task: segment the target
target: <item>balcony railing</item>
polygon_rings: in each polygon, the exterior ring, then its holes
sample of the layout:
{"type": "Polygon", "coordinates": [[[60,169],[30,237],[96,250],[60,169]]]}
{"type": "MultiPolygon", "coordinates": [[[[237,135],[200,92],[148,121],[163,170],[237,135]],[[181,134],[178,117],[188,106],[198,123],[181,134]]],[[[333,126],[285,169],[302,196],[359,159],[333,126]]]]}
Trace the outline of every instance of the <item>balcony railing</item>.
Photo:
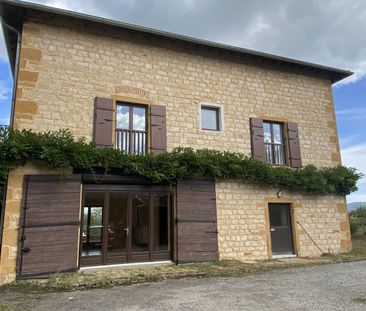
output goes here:
{"type": "Polygon", "coordinates": [[[284,165],[285,163],[284,152],[284,148],[282,144],[279,144],[265,143],[265,155],[266,163],[270,164],[279,165],[284,165]]]}
{"type": "Polygon", "coordinates": [[[116,144],[116,148],[129,154],[137,154],[142,155],[146,153],[147,145],[147,135],[146,131],[134,130],[120,129],[116,129],[116,138],[115,140],[116,144]]]}

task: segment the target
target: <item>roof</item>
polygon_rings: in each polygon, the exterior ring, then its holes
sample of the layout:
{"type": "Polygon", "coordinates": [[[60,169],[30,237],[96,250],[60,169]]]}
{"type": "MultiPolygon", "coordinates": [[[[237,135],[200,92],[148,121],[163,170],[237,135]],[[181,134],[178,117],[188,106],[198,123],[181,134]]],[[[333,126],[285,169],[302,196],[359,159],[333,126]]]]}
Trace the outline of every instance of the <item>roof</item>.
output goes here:
{"type": "MultiPolygon", "coordinates": [[[[222,50],[230,51],[268,61],[272,64],[284,65],[289,66],[295,69],[304,69],[314,73],[319,73],[326,77],[333,83],[337,82],[353,74],[351,71],[326,66],[289,58],[276,55],[219,43],[182,35],[144,27],[105,18],[84,14],[37,4],[27,2],[12,0],[0,0],[0,15],[6,23],[18,29],[21,29],[23,21],[29,11],[56,15],[101,24],[107,25],[123,29],[127,29],[135,31],[154,35],[165,38],[177,40],[184,42],[188,42],[196,45],[210,47],[222,50]]],[[[9,59],[13,66],[15,62],[16,37],[13,33],[3,27],[4,35],[8,51],[9,59]]]]}

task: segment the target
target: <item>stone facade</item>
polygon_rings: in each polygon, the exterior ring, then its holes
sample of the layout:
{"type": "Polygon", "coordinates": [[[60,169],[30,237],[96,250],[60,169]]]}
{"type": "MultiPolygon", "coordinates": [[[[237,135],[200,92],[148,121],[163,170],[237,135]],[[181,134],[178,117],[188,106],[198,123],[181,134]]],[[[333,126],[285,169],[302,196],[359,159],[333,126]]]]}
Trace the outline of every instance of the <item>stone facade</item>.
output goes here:
{"type": "Polygon", "coordinates": [[[219,254],[220,259],[252,260],[267,259],[272,257],[271,247],[268,208],[268,203],[291,203],[293,234],[295,253],[300,257],[310,257],[319,256],[324,253],[335,253],[347,251],[351,249],[347,207],[344,197],[333,195],[327,195],[319,196],[299,193],[283,190],[283,197],[277,198],[278,188],[261,186],[249,184],[239,180],[227,180],[219,179],[216,183],[217,213],[218,228],[219,254]]]}
{"type": "MultiPolygon", "coordinates": [[[[101,97],[134,101],[140,103],[165,105],[167,110],[167,142],[169,150],[179,146],[198,148],[209,148],[250,154],[250,139],[249,118],[254,117],[285,122],[289,121],[298,123],[303,165],[330,166],[340,164],[340,156],[331,85],[330,81],[302,72],[259,64],[249,58],[231,53],[142,34],[127,30],[118,30],[98,25],[88,25],[72,20],[30,17],[24,24],[22,38],[19,75],[16,97],[14,127],[18,129],[32,129],[36,131],[52,131],[68,127],[76,137],[84,137],[88,140],[92,140],[94,97],[101,97]],[[200,130],[199,110],[202,103],[219,105],[222,109],[223,130],[218,132],[200,130]]],[[[275,198],[276,189],[260,186],[249,185],[238,180],[218,180],[216,187],[220,259],[265,259],[271,257],[268,221],[268,202],[278,202],[275,198]]],[[[313,196],[287,192],[282,202],[291,203],[295,219],[301,223],[324,252],[336,252],[349,250],[351,246],[346,207],[344,198],[335,196],[313,196]]],[[[14,279],[23,176],[27,174],[52,173],[48,169],[27,166],[12,171],[9,178],[5,216],[3,245],[0,268],[0,283],[14,279]]],[[[299,256],[316,256],[321,253],[299,225],[295,222],[296,251],[299,256]]]]}
{"type": "Polygon", "coordinates": [[[331,86],[329,81],[297,72],[291,72],[268,67],[230,55],[219,55],[217,51],[187,47],[182,43],[174,43],[154,40],[144,36],[123,31],[115,33],[107,29],[86,29],[70,21],[58,22],[67,26],[58,26],[54,19],[51,24],[30,21],[24,25],[19,80],[17,93],[15,127],[20,128],[29,128],[39,131],[55,130],[68,127],[76,136],[84,136],[88,140],[92,140],[93,122],[93,101],[96,96],[110,98],[127,97],[141,101],[167,106],[167,138],[168,150],[180,146],[199,148],[207,147],[250,154],[250,137],[249,118],[254,117],[299,123],[302,161],[304,165],[328,166],[340,163],[340,157],[331,86]],[[200,130],[199,107],[201,103],[219,104],[223,111],[223,130],[219,132],[200,130]]]}

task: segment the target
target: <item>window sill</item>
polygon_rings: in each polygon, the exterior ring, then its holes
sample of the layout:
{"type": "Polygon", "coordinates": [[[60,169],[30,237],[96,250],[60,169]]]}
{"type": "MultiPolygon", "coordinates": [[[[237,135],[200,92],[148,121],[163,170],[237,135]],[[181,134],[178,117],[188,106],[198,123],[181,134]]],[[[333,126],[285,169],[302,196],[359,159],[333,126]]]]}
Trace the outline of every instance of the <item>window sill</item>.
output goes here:
{"type": "Polygon", "coordinates": [[[206,129],[201,128],[201,131],[207,133],[222,133],[223,131],[222,130],[218,130],[206,129]]]}

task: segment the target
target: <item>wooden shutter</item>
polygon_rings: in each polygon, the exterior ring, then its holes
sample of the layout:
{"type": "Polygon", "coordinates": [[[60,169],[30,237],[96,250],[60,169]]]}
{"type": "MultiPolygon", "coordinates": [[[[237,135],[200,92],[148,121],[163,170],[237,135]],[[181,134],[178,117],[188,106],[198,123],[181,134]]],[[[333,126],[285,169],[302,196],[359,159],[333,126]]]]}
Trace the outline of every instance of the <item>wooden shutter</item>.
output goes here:
{"type": "Polygon", "coordinates": [[[19,278],[46,276],[52,273],[70,271],[76,271],[78,268],[78,248],[80,220],[81,188],[81,179],[80,175],[61,176],[59,175],[30,175],[25,177],[23,196],[23,210],[21,219],[19,249],[17,273],[19,278]]]}
{"type": "Polygon", "coordinates": [[[298,127],[297,123],[289,122],[287,124],[287,129],[289,154],[290,166],[296,168],[302,167],[301,157],[300,146],[298,131],[298,127]]]}
{"type": "Polygon", "coordinates": [[[182,263],[206,261],[218,261],[217,221],[216,208],[215,181],[212,179],[208,180],[200,179],[186,179],[178,183],[177,188],[177,263],[182,263]]]}
{"type": "Polygon", "coordinates": [[[113,100],[111,99],[96,97],[94,103],[94,123],[93,138],[94,144],[98,147],[112,147],[113,143],[112,139],[113,135],[112,131],[113,127],[114,113],[113,104],[113,100]]]}
{"type": "Polygon", "coordinates": [[[258,118],[250,118],[250,122],[251,142],[251,146],[252,156],[257,159],[264,162],[265,161],[264,146],[263,124],[263,120],[258,118]]]}
{"type": "Polygon", "coordinates": [[[150,111],[150,135],[151,139],[150,144],[151,152],[154,154],[160,154],[166,152],[167,148],[166,125],[166,107],[159,105],[152,105],[150,111]]]}

